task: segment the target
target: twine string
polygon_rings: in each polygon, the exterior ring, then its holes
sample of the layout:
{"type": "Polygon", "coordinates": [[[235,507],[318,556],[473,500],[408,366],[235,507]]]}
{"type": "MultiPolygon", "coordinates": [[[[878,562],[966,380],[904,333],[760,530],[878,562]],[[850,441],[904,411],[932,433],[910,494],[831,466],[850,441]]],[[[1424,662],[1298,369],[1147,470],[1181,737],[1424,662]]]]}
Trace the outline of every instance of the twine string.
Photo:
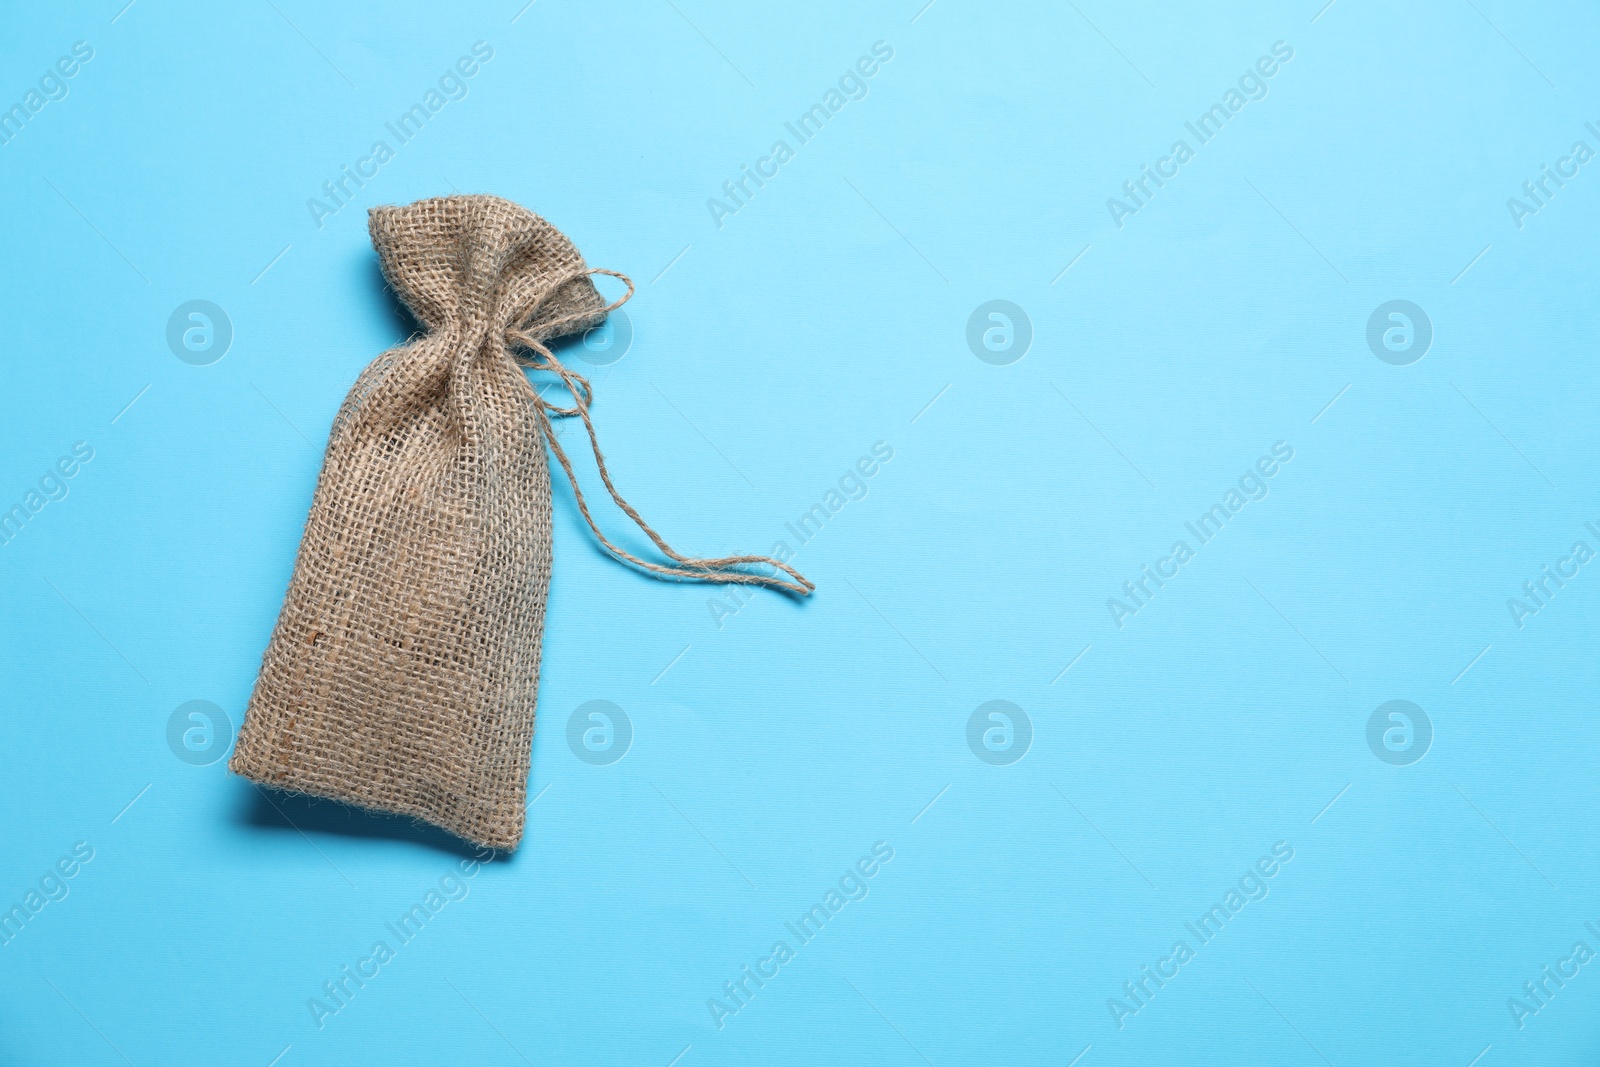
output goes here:
{"type": "Polygon", "coordinates": [[[598,273],[618,278],[627,285],[627,294],[603,308],[602,314],[616,310],[636,293],[634,283],[622,273],[595,267],[570,273],[547,288],[530,308],[516,316],[520,324],[506,330],[505,339],[514,359],[523,366],[556,374],[573,398],[572,407],[563,407],[549,400],[524,377],[533,397],[540,428],[571,484],[580,513],[596,538],[612,555],[632,565],[657,574],[720,584],[746,584],[786,590],[801,596],[809,595],[816,586],[788,564],[768,556],[744,555],[709,558],[686,557],[671,547],[620,494],[611,479],[589,411],[594,396],[589,379],[566,368],[532,331],[537,326],[550,337],[555,326],[594,318],[595,311],[579,311],[540,323],[535,320],[536,313],[552,295],[573,282],[598,273]],[[584,423],[600,476],[613,501],[676,566],[659,564],[638,557],[611,542],[600,529],[590,511],[570,461],[555,434],[552,417],[579,416],[584,423]],[[738,568],[761,563],[792,577],[793,581],[738,568]],[[532,353],[531,357],[515,351],[519,348],[532,353]]]}

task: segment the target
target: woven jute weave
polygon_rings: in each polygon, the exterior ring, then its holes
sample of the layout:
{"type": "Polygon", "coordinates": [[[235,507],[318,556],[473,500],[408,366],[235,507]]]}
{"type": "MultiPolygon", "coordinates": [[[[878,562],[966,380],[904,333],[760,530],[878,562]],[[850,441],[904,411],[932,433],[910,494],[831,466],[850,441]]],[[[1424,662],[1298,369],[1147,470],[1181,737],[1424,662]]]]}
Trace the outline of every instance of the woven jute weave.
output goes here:
{"type": "Polygon", "coordinates": [[[511,202],[488,196],[457,196],[371,210],[369,228],[386,279],[423,327],[422,335],[374,360],[360,375],[336,417],[294,571],[230,764],[232,770],[262,785],[425,820],[486,848],[515,849],[522,837],[552,548],[552,492],[546,444],[562,463],[582,516],[606,550],[636,568],[677,579],[764,585],[806,595],[813,586],[783,561],[751,556],[696,559],[679,555],[619,497],[595,439],[589,382],[561,365],[546,344],[556,337],[595,327],[611,309],[595,288],[589,269],[572,243],[544,219],[511,202]],[[550,420],[581,416],[607,492],[671,562],[644,560],[611,543],[596,526],[550,420]],[[571,392],[571,406],[559,407],[537,391],[524,366],[555,375],[549,386],[571,392]]]}

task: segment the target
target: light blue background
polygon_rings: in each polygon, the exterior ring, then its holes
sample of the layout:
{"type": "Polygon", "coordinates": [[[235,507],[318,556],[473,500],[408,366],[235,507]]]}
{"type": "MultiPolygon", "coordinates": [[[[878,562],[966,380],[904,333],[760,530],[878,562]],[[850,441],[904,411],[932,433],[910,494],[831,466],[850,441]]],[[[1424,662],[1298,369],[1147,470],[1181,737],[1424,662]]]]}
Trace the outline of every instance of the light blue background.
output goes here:
{"type": "Polygon", "coordinates": [[[8,106],[79,39],[95,56],[1,153],[5,378],[0,507],[17,503],[77,440],[96,455],[0,553],[1,909],[17,903],[78,840],[96,856],[0,953],[0,1063],[23,1064],[605,1063],[610,1064],[1581,1064],[1600,1054],[1600,964],[1590,964],[1519,1030],[1506,1003],[1600,922],[1595,639],[1600,576],[1586,568],[1519,630],[1505,603],[1600,521],[1594,467],[1600,162],[1592,162],[1519,230],[1505,204],[1600,119],[1592,9],[1491,0],[1120,5],[1107,2],[741,5],[685,0],[397,5],[111,2],[9,5],[0,39],[0,103],[8,106]],[[238,725],[281,602],[334,411],[362,366],[409,332],[377,276],[364,209],[458,190],[507,196],[552,220],[596,264],[636,278],[632,350],[596,376],[598,428],[623,492],[681,550],[764,552],[878,440],[895,455],[795,558],[819,590],[808,604],[763,592],[717,627],[707,587],[655,583],[601,556],[561,488],[528,832],[319,1029],[306,1005],[462,860],[447,839],[324,804],[267,803],[220,763],[191,767],[167,747],[167,719],[187,700],[215,701],[238,725]],[[1113,225],[1106,201],[1281,39],[1295,57],[1139,214],[1113,225]],[[1280,439],[1295,457],[1138,615],[1116,628],[1105,604],[1280,439]],[[323,228],[305,204],[480,39],[495,58],[323,228]],[[879,840],[895,858],[721,1030],[706,1006],[879,840]],[[706,205],[880,39],[895,56],[742,210],[715,226],[706,205]],[[1280,840],[1295,857],[1120,1030],[1107,1005],[1280,840]],[[236,333],[225,359],[192,367],[166,347],[168,315],[192,298],[222,305],[236,333]],[[1424,307],[1436,334],[1423,360],[1393,367],[1366,346],[1368,315],[1392,298],[1424,307]],[[1436,735],[1420,763],[1390,766],[1367,747],[1368,716],[1395,698],[1421,705],[1436,735]],[[997,297],[1024,307],[1035,336],[1022,360],[982,363],[964,340],[972,309],[997,297]],[[565,740],[569,716],[595,698],[625,708],[636,737],[619,763],[580,762],[565,740]],[[1026,710],[1032,749],[1009,767],[980,762],[965,740],[974,708],[1001,698],[1026,710]]]}

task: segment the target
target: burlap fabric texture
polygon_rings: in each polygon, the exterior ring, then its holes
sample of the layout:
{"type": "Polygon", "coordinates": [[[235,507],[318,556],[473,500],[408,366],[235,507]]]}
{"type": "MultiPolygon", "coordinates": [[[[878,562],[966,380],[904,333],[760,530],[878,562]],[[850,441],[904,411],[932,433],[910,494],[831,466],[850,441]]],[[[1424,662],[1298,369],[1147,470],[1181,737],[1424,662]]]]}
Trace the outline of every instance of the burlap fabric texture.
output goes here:
{"type": "Polygon", "coordinates": [[[786,564],[766,557],[687,558],[674,551],[618,495],[594,438],[588,381],[564,368],[545,343],[596,326],[611,309],[591,282],[589,270],[573,244],[547,221],[508,201],[489,196],[457,196],[371,210],[369,228],[386,279],[423,327],[421,335],[379,357],[362,372],[336,417],[290,585],[231,760],[231,770],[265,786],[425,820],[488,849],[515,849],[522,836],[552,548],[552,498],[547,443],[572,481],[576,505],[601,544],[617,558],[646,571],[680,579],[770,586],[806,595],[813,586],[786,564]],[[670,562],[647,561],[616,546],[597,529],[551,421],[562,415],[582,418],[605,488],[670,562]],[[537,390],[524,365],[556,376],[543,387],[571,394],[571,406],[558,406],[537,390]]]}

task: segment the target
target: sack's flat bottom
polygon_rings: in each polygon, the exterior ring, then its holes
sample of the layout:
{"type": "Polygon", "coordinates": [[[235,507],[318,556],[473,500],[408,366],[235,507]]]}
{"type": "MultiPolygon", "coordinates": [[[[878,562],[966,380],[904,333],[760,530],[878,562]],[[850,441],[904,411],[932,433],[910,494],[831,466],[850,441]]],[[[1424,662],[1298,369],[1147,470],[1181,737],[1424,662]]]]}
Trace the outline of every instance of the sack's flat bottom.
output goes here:
{"type": "Polygon", "coordinates": [[[230,770],[260,786],[284,792],[331,800],[377,814],[408,817],[439,828],[478,847],[500,851],[513,851],[520,845],[526,813],[519,796],[516,802],[487,805],[471,797],[449,791],[433,782],[384,781],[381,800],[366,790],[351,790],[349,784],[354,779],[349,769],[334,767],[315,768],[288,766],[245,750],[242,743],[229,760],[230,770]]]}

